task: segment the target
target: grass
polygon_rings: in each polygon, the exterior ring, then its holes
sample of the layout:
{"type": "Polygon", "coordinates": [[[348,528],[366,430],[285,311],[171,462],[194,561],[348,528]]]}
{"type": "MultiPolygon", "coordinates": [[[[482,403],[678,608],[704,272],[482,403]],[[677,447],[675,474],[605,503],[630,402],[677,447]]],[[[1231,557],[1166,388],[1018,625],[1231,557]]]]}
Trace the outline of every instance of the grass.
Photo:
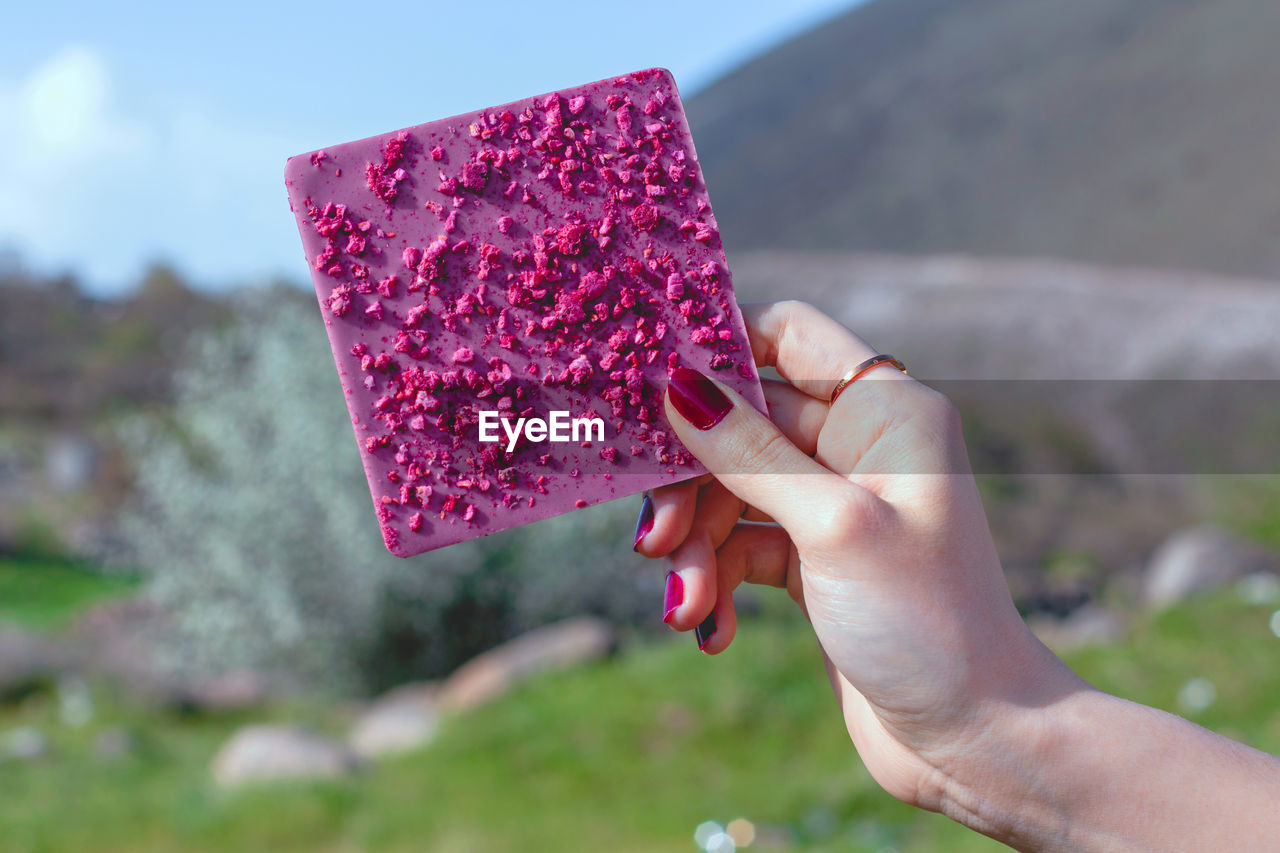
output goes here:
{"type": "Polygon", "coordinates": [[[12,622],[27,628],[52,629],[64,627],[72,616],[92,603],[124,595],[136,590],[139,581],[134,577],[116,574],[104,574],[82,563],[52,556],[0,556],[0,622],[12,622]]]}
{"type": "MultiPolygon", "coordinates": [[[[57,723],[56,699],[46,695],[0,712],[0,729],[32,724],[52,738],[51,756],[31,765],[0,765],[0,835],[11,850],[536,851],[544,850],[693,851],[692,832],[701,821],[745,817],[795,850],[983,851],[1004,849],[939,817],[910,810],[879,791],[848,745],[807,627],[796,618],[768,615],[743,625],[731,651],[713,660],[696,654],[686,636],[650,641],[607,663],[544,677],[468,717],[448,721],[436,742],[421,751],[371,766],[352,780],[221,792],[209,783],[208,764],[219,744],[246,718],[185,718],[142,711],[99,690],[99,713],[87,727],[72,730],[57,723]],[[116,726],[132,731],[138,745],[133,755],[113,761],[97,757],[91,745],[99,732],[116,726]]],[[[1208,677],[1218,689],[1217,701],[1192,719],[1271,751],[1280,751],[1280,669],[1273,665],[1280,643],[1267,626],[1274,606],[1253,606],[1227,590],[1159,615],[1141,616],[1124,643],[1078,652],[1069,661],[1088,679],[1105,689],[1180,713],[1177,690],[1192,677],[1208,677]]],[[[338,734],[350,713],[327,703],[276,707],[265,716],[301,721],[338,734]]]]}

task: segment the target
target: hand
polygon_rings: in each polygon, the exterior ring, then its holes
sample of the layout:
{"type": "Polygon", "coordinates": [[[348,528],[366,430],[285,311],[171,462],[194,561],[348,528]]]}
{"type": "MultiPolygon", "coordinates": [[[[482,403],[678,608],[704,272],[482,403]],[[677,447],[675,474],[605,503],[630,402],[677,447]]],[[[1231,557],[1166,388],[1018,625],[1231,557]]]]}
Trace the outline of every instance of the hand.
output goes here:
{"type": "Polygon", "coordinates": [[[784,588],[808,616],[814,628],[851,738],[868,769],[884,788],[903,801],[940,809],[943,782],[970,751],[988,740],[1005,707],[1044,702],[1082,684],[1028,631],[1011,601],[967,459],[956,411],[946,398],[890,366],[877,367],[848,386],[832,406],[827,402],[842,373],[877,353],[865,342],[812,307],[793,301],[743,307],[756,365],[775,367],[787,381],[764,381],[769,419],[729,389],[689,370],[671,379],[666,414],[684,444],[714,475],[656,490],[642,515],[636,550],[669,562],[666,622],[681,632],[697,629],[702,650],[715,655],[731,644],[736,628],[732,592],[743,581],[784,588]]]}
{"type": "Polygon", "coordinates": [[[731,592],[743,581],[785,588],[812,622],[850,737],[871,774],[893,796],[943,814],[1024,850],[1271,850],[1280,834],[1280,761],[1169,714],[1111,696],[1086,685],[1027,630],[1011,601],[969,466],[955,409],[944,397],[890,367],[878,367],[848,386],[833,405],[826,402],[843,372],[876,354],[866,343],[808,305],[785,302],[744,308],[755,363],[776,367],[786,382],[765,382],[769,419],[733,392],[690,370],[674,372],[668,387],[666,414],[682,441],[713,475],[656,491],[637,531],[637,550],[670,563],[664,618],[675,630],[696,630],[702,650],[714,655],[730,645],[736,626],[731,592]]]}

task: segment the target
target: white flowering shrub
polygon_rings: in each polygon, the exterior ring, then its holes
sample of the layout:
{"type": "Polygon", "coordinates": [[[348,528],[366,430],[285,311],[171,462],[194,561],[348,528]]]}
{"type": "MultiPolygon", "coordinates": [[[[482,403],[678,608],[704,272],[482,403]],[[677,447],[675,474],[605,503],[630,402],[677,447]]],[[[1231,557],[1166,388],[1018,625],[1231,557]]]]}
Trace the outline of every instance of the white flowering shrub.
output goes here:
{"type": "Polygon", "coordinates": [[[188,358],[175,375],[175,400],[166,417],[132,422],[124,437],[134,456],[137,499],[121,520],[128,555],[149,577],[149,592],[172,617],[173,637],[164,645],[176,665],[188,670],[264,669],[328,687],[373,689],[404,679],[439,675],[490,645],[537,624],[585,610],[623,620],[658,621],[660,572],[641,570],[628,545],[638,499],[606,505],[403,561],[388,554],[382,543],[319,312],[291,291],[257,291],[228,327],[194,341],[188,358]]]}

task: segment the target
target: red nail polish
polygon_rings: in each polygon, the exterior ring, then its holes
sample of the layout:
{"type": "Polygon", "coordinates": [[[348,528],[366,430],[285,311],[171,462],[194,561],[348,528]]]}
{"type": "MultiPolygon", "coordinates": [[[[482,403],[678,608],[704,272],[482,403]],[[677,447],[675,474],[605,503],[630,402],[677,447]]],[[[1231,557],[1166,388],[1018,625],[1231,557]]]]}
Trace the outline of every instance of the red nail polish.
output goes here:
{"type": "Polygon", "coordinates": [[[719,423],[732,409],[733,403],[712,381],[698,371],[684,367],[676,367],[669,376],[668,393],[672,403],[677,412],[699,430],[707,430],[719,423]]]}
{"type": "Polygon", "coordinates": [[[714,610],[695,628],[695,635],[698,645],[700,651],[704,650],[717,629],[717,625],[714,610]]]}
{"type": "Polygon", "coordinates": [[[684,585],[681,576],[674,572],[668,572],[666,578],[666,584],[664,598],[664,611],[663,622],[669,624],[674,612],[683,601],[684,593],[684,585]]]}
{"type": "Polygon", "coordinates": [[[653,528],[655,515],[652,501],[650,496],[646,494],[643,500],[642,505],[636,526],[633,550],[638,550],[639,545],[643,539],[653,528]]]}

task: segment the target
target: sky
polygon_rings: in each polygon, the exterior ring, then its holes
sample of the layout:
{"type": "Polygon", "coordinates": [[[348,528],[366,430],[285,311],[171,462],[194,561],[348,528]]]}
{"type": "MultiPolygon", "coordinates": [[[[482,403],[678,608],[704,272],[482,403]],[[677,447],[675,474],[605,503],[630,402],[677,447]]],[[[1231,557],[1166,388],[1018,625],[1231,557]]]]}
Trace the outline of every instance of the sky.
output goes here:
{"type": "Polygon", "coordinates": [[[287,156],[654,65],[669,68],[686,98],[748,58],[847,9],[859,0],[648,0],[640,5],[600,2],[342,3],[317,0],[304,4],[228,2],[216,4],[139,2],[126,5],[94,2],[10,4],[0,36],[0,253],[36,273],[73,273],[97,294],[110,295],[130,287],[151,262],[168,263],[198,286],[215,289],[275,278],[305,280],[307,270],[281,178],[287,156]]]}

